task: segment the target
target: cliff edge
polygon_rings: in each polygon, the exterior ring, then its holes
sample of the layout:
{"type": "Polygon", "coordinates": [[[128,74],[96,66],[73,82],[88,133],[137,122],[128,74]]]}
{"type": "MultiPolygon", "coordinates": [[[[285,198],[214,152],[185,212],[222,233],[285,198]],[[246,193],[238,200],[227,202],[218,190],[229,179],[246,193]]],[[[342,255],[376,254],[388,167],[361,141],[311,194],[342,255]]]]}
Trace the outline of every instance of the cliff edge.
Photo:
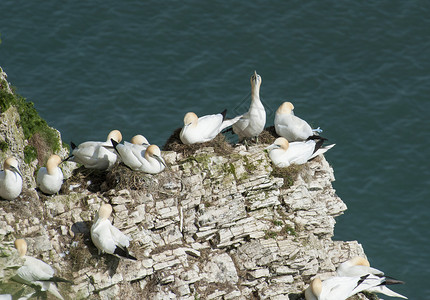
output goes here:
{"type": "MultiPolygon", "coordinates": [[[[133,172],[120,163],[107,172],[85,170],[72,163],[67,163],[67,178],[59,195],[47,196],[34,189],[34,174],[43,156],[39,152],[29,163],[24,162],[24,148],[30,143],[24,136],[17,107],[12,105],[1,112],[0,145],[4,145],[1,158],[12,154],[19,160],[27,182],[20,197],[12,201],[0,201],[0,293],[25,294],[33,290],[10,280],[21,263],[13,244],[15,238],[25,238],[29,245],[29,254],[45,261],[57,270],[57,275],[74,281],[74,285],[59,284],[60,293],[68,299],[301,299],[301,294],[314,274],[332,274],[339,263],[358,255],[364,255],[361,245],[354,241],[333,241],[335,218],[346,210],[346,206],[332,188],[333,170],[322,155],[302,166],[283,169],[273,168],[263,145],[249,147],[239,146],[220,152],[217,147],[204,145],[192,152],[162,151],[169,168],[157,175],[133,172]],[[90,238],[89,229],[96,212],[103,201],[113,206],[113,224],[133,239],[130,249],[137,261],[121,260],[109,255],[99,255],[90,238]]],[[[0,68],[2,92],[12,93],[3,72],[0,68]]],[[[58,149],[49,148],[64,158],[67,154],[57,133],[58,149]]],[[[367,299],[362,294],[354,299],[367,299]]]]}

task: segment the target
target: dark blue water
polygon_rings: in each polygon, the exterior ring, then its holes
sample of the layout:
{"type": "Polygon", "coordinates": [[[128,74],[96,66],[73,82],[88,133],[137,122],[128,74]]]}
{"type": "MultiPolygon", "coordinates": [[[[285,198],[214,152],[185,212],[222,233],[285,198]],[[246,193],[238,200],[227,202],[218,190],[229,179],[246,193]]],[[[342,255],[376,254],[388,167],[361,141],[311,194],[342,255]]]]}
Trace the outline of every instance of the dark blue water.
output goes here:
{"type": "Polygon", "coordinates": [[[120,129],[127,140],[136,134],[143,134],[152,142],[162,146],[174,129],[181,126],[184,113],[193,111],[200,115],[218,112],[227,108],[231,117],[244,111],[249,101],[250,76],[255,69],[263,77],[261,95],[268,113],[268,125],[273,124],[274,112],[283,101],[293,101],[297,115],[324,129],[324,136],[337,144],[326,156],[335,169],[337,192],[350,209],[337,220],[335,240],[358,240],[363,246],[372,265],[399,279],[406,281],[405,285],[395,289],[413,299],[429,299],[430,240],[429,197],[430,174],[427,156],[430,137],[430,58],[430,3],[423,1],[246,1],[91,1],[79,3],[75,1],[29,1],[18,4],[11,0],[1,0],[0,5],[0,63],[19,92],[33,102],[41,115],[54,127],[60,130],[65,141],[104,140],[111,129],[120,129]]]}

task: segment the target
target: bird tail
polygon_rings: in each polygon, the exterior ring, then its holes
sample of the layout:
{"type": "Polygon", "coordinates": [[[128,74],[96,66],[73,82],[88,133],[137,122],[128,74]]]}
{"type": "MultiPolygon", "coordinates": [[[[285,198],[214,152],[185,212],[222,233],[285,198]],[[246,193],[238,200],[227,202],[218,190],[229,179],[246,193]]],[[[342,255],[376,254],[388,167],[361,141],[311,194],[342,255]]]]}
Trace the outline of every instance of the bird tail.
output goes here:
{"type": "MultiPolygon", "coordinates": [[[[321,144],[319,148],[317,147],[315,148],[317,149],[312,155],[309,160],[310,160],[321,154],[325,153],[326,152],[336,145],[337,144],[326,145],[328,146],[321,147],[322,145],[322,141],[321,144]]],[[[317,142],[317,146],[318,145],[319,142],[317,142]]]]}
{"type": "Polygon", "coordinates": [[[137,258],[131,255],[126,247],[122,248],[118,247],[115,248],[114,254],[123,258],[125,258],[133,260],[137,260],[137,258]]]}
{"type": "Polygon", "coordinates": [[[58,298],[64,300],[64,299],[60,293],[59,292],[55,284],[53,283],[52,283],[48,286],[50,287],[46,290],[58,298]]]}
{"type": "Polygon", "coordinates": [[[38,280],[41,281],[52,282],[57,283],[61,282],[66,283],[74,284],[73,281],[68,280],[60,277],[54,276],[46,280],[38,280]]]}
{"type": "MultiPolygon", "coordinates": [[[[241,118],[242,118],[243,115],[239,115],[232,119],[225,119],[221,125],[221,131],[228,127],[233,125],[234,124],[241,118]]],[[[226,130],[225,132],[227,132],[226,130]]]]}
{"type": "MultiPolygon", "coordinates": [[[[63,163],[73,158],[74,156],[75,155],[71,154],[69,156],[61,161],[61,163],[63,163]]],[[[75,144],[72,142],[70,142],[71,147],[72,151],[76,148],[77,148],[76,144],[75,144]]]]}
{"type": "Polygon", "coordinates": [[[223,117],[223,121],[224,121],[226,117],[227,109],[224,109],[221,113],[221,114],[223,117]]]}

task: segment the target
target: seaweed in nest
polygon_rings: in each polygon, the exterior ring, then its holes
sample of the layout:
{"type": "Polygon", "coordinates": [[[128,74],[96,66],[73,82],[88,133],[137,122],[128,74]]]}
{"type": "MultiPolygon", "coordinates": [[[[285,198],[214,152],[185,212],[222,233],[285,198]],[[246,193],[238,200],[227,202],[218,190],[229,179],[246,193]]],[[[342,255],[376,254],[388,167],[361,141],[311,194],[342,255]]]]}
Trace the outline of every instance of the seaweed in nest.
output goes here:
{"type": "Polygon", "coordinates": [[[272,165],[272,169],[271,175],[275,177],[283,178],[284,180],[283,188],[288,188],[292,186],[297,178],[298,175],[303,168],[303,165],[299,165],[293,164],[289,166],[284,168],[283,168],[272,165]]]}
{"type": "Polygon", "coordinates": [[[146,173],[139,171],[134,171],[129,168],[122,163],[116,163],[112,168],[107,174],[106,179],[106,187],[109,189],[113,189],[120,190],[124,189],[133,190],[139,190],[148,189],[151,185],[152,180],[148,176],[146,173]]]}
{"type": "Polygon", "coordinates": [[[194,144],[188,145],[183,144],[179,136],[182,128],[177,128],[168,139],[163,147],[163,151],[173,151],[178,153],[182,153],[185,158],[195,153],[196,151],[205,147],[212,147],[214,150],[214,152],[220,155],[227,155],[233,153],[233,146],[228,142],[223,134],[218,134],[213,140],[203,143],[194,144]]]}
{"type": "Polygon", "coordinates": [[[264,144],[272,144],[275,140],[275,139],[279,137],[280,136],[276,133],[274,125],[269,127],[266,127],[260,134],[258,137],[259,141],[259,143],[264,144]]]}

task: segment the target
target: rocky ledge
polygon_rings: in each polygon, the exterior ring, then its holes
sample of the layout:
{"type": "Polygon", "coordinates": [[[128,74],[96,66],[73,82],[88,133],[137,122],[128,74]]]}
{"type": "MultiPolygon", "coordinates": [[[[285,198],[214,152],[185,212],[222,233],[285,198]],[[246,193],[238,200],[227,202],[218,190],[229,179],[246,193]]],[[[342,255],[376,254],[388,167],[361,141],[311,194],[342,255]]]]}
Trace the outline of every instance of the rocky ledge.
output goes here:
{"type": "MultiPolygon", "coordinates": [[[[303,291],[312,276],[319,274],[332,274],[339,263],[358,255],[364,255],[361,245],[356,242],[333,241],[335,218],[346,210],[346,206],[332,188],[333,170],[322,155],[302,166],[283,169],[273,168],[263,145],[248,147],[238,146],[221,155],[214,147],[203,147],[192,153],[165,151],[161,153],[170,168],[155,176],[132,171],[119,163],[109,172],[88,171],[81,168],[75,169],[58,195],[46,196],[29,184],[20,197],[13,201],[0,201],[0,293],[24,294],[32,290],[9,280],[21,263],[13,244],[15,238],[25,238],[29,245],[29,254],[45,261],[57,270],[57,275],[72,280],[74,285],[59,284],[60,293],[67,299],[300,299],[303,291]],[[138,261],[124,260],[108,255],[99,256],[90,238],[89,230],[96,211],[103,202],[113,205],[113,224],[133,239],[130,249],[138,261]]],[[[356,299],[366,299],[362,294],[356,299]]],[[[10,154],[17,154],[9,148],[10,154]]]]}

